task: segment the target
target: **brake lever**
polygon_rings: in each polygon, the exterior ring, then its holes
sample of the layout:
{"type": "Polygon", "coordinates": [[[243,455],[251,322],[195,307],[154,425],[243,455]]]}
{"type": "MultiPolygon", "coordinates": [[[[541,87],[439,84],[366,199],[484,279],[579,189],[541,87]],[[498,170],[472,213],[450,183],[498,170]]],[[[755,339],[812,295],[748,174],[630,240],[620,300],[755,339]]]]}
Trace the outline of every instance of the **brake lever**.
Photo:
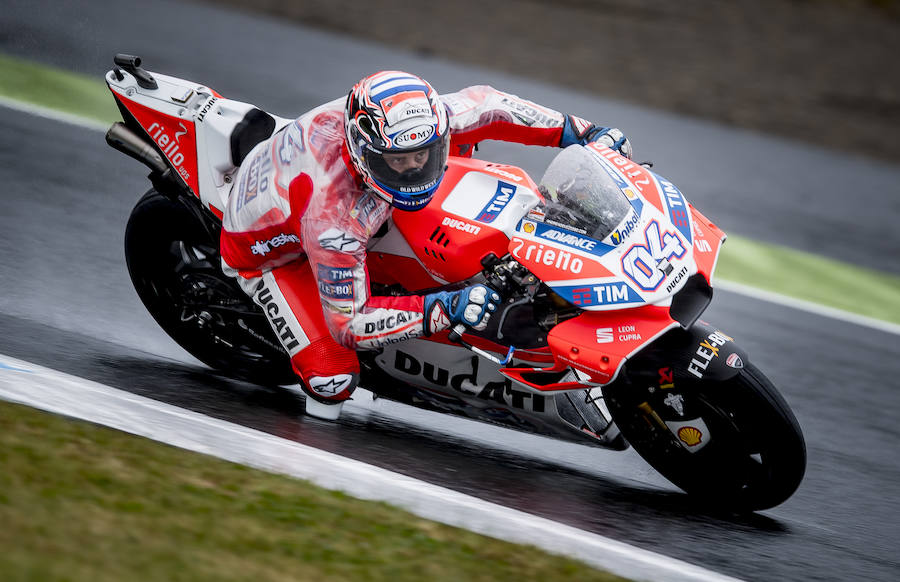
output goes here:
{"type": "Polygon", "coordinates": [[[459,323],[451,329],[448,335],[448,340],[454,343],[456,343],[478,355],[502,366],[506,366],[512,359],[515,350],[514,346],[510,346],[506,356],[502,359],[463,340],[462,337],[466,330],[466,325],[459,323]]]}

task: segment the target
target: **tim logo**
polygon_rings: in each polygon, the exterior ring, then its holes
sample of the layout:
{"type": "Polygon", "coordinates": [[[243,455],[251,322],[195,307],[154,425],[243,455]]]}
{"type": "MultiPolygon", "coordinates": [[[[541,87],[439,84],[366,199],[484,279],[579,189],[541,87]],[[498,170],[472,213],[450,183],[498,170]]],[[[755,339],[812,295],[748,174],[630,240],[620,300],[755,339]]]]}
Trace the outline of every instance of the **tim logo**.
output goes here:
{"type": "Polygon", "coordinates": [[[492,223],[513,197],[516,190],[516,186],[502,181],[498,181],[498,186],[494,195],[476,217],[475,220],[485,223],[492,223]]]}
{"type": "Polygon", "coordinates": [[[607,283],[591,286],[557,286],[553,289],[576,306],[594,306],[611,305],[642,302],[640,298],[626,283],[607,283]]]}

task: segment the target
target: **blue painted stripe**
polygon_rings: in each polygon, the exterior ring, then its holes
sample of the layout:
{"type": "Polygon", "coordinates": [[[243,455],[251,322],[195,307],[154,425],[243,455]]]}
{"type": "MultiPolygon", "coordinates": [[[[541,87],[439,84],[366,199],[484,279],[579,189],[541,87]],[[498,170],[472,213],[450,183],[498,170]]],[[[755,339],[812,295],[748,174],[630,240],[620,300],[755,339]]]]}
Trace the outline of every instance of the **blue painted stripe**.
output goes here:
{"type": "Polygon", "coordinates": [[[686,239],[689,245],[693,240],[690,222],[690,211],[686,200],[678,188],[671,182],[656,173],[651,172],[661,187],[662,193],[665,200],[669,219],[686,239]]]}
{"type": "Polygon", "coordinates": [[[396,82],[402,80],[410,80],[421,83],[419,79],[413,75],[407,74],[391,74],[393,75],[384,76],[383,79],[377,81],[372,83],[372,87],[376,87],[388,83],[396,82]]]}
{"type": "Polygon", "coordinates": [[[1,361],[0,362],[0,369],[6,369],[18,372],[31,373],[34,371],[30,370],[17,368],[6,364],[1,361]]]}
{"type": "Polygon", "coordinates": [[[644,301],[637,292],[624,282],[603,283],[572,285],[552,285],[553,291],[572,304],[587,309],[594,307],[608,305],[643,304],[644,301]]]}
{"type": "Polygon", "coordinates": [[[380,102],[381,100],[396,94],[408,91],[419,91],[426,95],[427,95],[427,87],[421,84],[403,85],[391,88],[379,93],[373,93],[372,98],[373,102],[380,102]]]}

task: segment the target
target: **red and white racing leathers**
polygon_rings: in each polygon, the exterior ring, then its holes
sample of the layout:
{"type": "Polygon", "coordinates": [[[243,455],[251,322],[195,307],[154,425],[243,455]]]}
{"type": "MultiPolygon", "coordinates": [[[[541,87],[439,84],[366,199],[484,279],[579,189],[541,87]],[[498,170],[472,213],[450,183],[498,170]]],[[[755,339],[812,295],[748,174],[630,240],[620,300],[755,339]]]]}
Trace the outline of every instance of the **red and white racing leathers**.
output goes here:
{"type": "MultiPolygon", "coordinates": [[[[336,401],[347,399],[355,386],[360,368],[354,350],[371,349],[423,335],[423,296],[374,296],[370,293],[365,253],[370,239],[390,217],[390,204],[363,188],[352,169],[346,149],[343,122],[344,97],[307,112],[252,150],[240,168],[224,214],[221,247],[225,272],[237,277],[245,291],[263,308],[291,358],[293,367],[317,400],[336,401]]],[[[486,86],[474,86],[440,97],[448,109],[452,152],[469,156],[474,143],[491,139],[546,146],[559,146],[565,120],[563,114],[486,86]]]]}

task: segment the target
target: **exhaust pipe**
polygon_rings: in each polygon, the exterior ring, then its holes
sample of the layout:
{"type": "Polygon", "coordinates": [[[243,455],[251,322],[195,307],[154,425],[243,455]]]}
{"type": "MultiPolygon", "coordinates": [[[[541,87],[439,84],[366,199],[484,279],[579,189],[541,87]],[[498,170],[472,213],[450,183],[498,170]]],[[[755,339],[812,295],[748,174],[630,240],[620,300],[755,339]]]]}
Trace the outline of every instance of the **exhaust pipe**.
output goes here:
{"type": "Polygon", "coordinates": [[[106,142],[115,149],[144,164],[152,170],[161,174],[169,168],[168,164],[151,144],[137,135],[121,122],[115,122],[106,133],[106,142]]]}

